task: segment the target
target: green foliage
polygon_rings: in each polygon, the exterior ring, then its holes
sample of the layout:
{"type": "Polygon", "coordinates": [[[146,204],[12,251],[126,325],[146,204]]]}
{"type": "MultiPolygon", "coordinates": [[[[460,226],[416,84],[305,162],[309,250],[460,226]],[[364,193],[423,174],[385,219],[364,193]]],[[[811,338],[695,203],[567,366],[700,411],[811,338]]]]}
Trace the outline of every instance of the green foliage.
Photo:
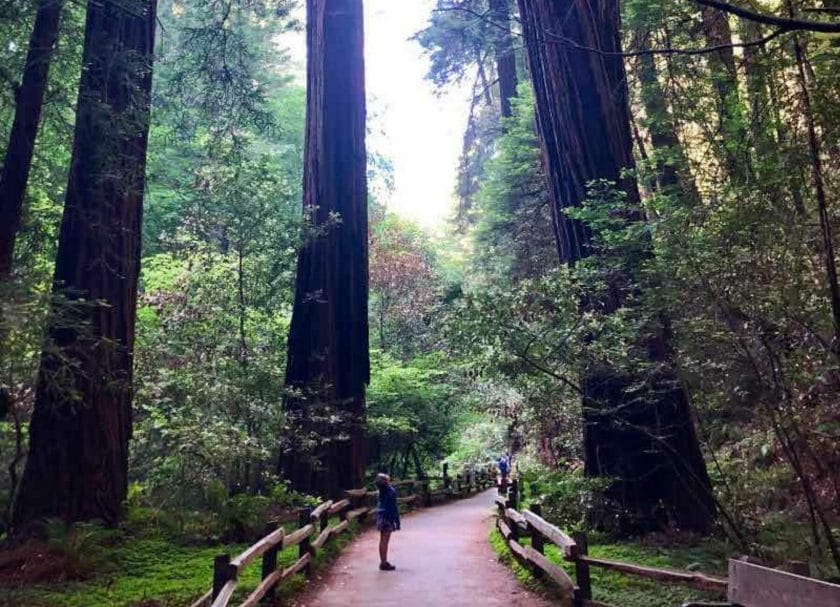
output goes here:
{"type": "Polygon", "coordinates": [[[557,268],[558,262],[553,234],[549,196],[542,167],[541,153],[535,127],[535,115],[533,91],[527,83],[521,83],[518,90],[518,97],[513,100],[513,116],[505,121],[506,130],[498,141],[498,152],[487,162],[486,173],[477,196],[477,204],[473,236],[475,240],[474,261],[492,279],[503,283],[538,277],[557,268]]]}
{"type": "Polygon", "coordinates": [[[458,434],[457,445],[454,451],[449,454],[446,459],[452,470],[459,470],[467,467],[480,465],[498,459],[499,455],[507,451],[507,428],[503,422],[490,418],[485,415],[473,414],[462,418],[458,434]]]}
{"type": "Polygon", "coordinates": [[[445,456],[452,444],[453,430],[460,411],[458,388],[443,365],[440,355],[432,354],[416,358],[407,363],[398,362],[386,354],[374,351],[372,357],[373,371],[367,397],[368,409],[368,435],[373,447],[373,462],[381,469],[387,469],[404,476],[410,471],[414,471],[415,461],[427,464],[434,464],[445,456]]]}
{"type": "Polygon", "coordinates": [[[542,517],[568,532],[584,531],[592,525],[608,526],[610,521],[591,521],[591,513],[602,511],[601,505],[605,499],[604,494],[611,484],[610,478],[586,478],[579,469],[575,472],[532,470],[523,475],[523,480],[532,499],[538,500],[542,507],[542,517]]]}

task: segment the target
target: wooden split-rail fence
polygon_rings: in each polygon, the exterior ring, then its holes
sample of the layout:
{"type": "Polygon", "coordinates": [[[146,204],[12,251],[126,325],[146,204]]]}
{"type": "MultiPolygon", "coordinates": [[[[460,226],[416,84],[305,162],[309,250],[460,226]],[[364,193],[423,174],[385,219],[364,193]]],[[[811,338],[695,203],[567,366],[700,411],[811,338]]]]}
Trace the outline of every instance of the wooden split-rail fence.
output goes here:
{"type": "MultiPolygon", "coordinates": [[[[365,522],[373,511],[378,492],[363,488],[346,491],[343,499],[336,501],[328,500],[313,508],[299,510],[299,528],[289,532],[275,523],[264,537],[234,558],[227,554],[217,556],[214,561],[212,588],[196,601],[191,607],[226,607],[231,604],[240,576],[245,569],[261,558],[262,578],[260,583],[238,606],[251,607],[272,601],[279,584],[297,574],[311,575],[314,558],[331,541],[349,530],[354,521],[365,522]],[[278,567],[278,556],[283,550],[298,546],[298,559],[287,567],[278,567]]],[[[496,482],[495,467],[489,464],[478,468],[471,468],[453,477],[449,475],[448,464],[443,464],[442,475],[400,481],[393,483],[400,494],[407,494],[397,500],[402,504],[415,507],[429,507],[442,501],[464,497],[493,486],[496,482]]]]}
{"type": "Polygon", "coordinates": [[[728,603],[687,603],[682,607],[817,607],[840,606],[840,586],[793,573],[766,568],[740,559],[731,559],[729,563],[729,578],[722,578],[699,572],[679,571],[591,557],[588,553],[587,537],[584,533],[568,534],[543,519],[540,504],[532,503],[529,508],[520,512],[516,510],[519,499],[518,482],[514,479],[508,487],[500,487],[500,495],[495,499],[498,511],[497,527],[512,553],[519,561],[529,567],[536,577],[549,580],[557,587],[564,603],[577,607],[613,607],[604,603],[593,600],[590,567],[597,567],[666,584],[675,584],[728,596],[728,603]],[[575,572],[574,581],[565,570],[545,556],[545,544],[552,544],[560,550],[565,561],[574,564],[575,572]],[[519,541],[524,537],[530,537],[530,545],[524,545],[519,541]]]}

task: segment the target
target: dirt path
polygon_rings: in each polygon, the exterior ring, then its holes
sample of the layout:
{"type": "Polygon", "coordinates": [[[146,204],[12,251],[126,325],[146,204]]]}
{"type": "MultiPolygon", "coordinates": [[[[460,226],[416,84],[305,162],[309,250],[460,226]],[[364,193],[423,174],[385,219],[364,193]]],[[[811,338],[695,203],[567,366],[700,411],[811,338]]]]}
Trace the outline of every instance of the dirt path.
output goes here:
{"type": "Polygon", "coordinates": [[[389,560],[398,567],[394,572],[378,571],[378,533],[373,529],[366,531],[344,551],[330,569],[316,575],[311,588],[294,604],[298,607],[321,607],[384,606],[417,607],[430,605],[463,606],[547,607],[549,603],[521,587],[510,570],[499,562],[488,541],[495,490],[490,490],[470,498],[411,514],[403,519],[403,529],[392,536],[389,560]]]}

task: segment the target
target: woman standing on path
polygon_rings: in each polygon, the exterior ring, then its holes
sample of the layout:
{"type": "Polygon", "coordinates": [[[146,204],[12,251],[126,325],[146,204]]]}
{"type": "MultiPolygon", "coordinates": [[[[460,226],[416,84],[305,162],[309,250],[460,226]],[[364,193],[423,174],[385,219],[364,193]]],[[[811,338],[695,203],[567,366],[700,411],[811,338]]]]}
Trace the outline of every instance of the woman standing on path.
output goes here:
{"type": "Polygon", "coordinates": [[[389,563],[387,558],[390,538],[392,532],[400,529],[400,523],[396,489],[392,486],[388,475],[381,473],[376,476],[376,482],[379,492],[376,514],[377,515],[376,524],[377,528],[380,532],[379,552],[380,556],[380,571],[392,571],[397,568],[389,563]]]}

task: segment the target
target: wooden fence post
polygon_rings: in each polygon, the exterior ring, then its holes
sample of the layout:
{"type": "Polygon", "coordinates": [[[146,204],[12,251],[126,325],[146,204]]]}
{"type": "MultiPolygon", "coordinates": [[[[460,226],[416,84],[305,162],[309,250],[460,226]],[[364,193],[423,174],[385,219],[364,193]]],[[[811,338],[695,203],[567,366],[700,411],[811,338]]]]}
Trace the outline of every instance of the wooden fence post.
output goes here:
{"type": "Polygon", "coordinates": [[[509,499],[512,508],[516,509],[518,507],[519,497],[519,483],[518,479],[514,479],[510,484],[509,495],[509,499]]]}
{"type": "MultiPolygon", "coordinates": [[[[300,528],[302,528],[309,524],[313,508],[309,507],[299,509],[299,522],[300,528]]],[[[310,537],[306,537],[299,545],[299,558],[304,557],[302,556],[312,553],[310,537]]],[[[311,560],[309,565],[308,563],[303,570],[306,577],[310,577],[312,568],[311,567],[311,560]]]]}
{"type": "Polygon", "coordinates": [[[432,502],[431,485],[429,480],[423,480],[423,499],[425,507],[432,507],[432,502]]]}
{"type": "MultiPolygon", "coordinates": [[[[545,554],[544,545],[544,538],[529,522],[528,524],[529,533],[532,539],[531,542],[534,549],[541,554],[545,554]]],[[[529,508],[531,512],[540,517],[542,517],[541,503],[532,503],[529,508]]]]}
{"type": "Polygon", "coordinates": [[[214,563],[213,583],[212,594],[212,599],[215,599],[219,594],[224,586],[236,576],[237,572],[237,568],[230,564],[231,558],[229,554],[215,556],[214,563]]]}
{"type": "MultiPolygon", "coordinates": [[[[280,545],[275,545],[264,554],[262,560],[262,579],[265,579],[277,569],[277,556],[280,545]]],[[[263,603],[271,603],[275,595],[275,588],[271,587],[262,600],[263,603]]],[[[267,524],[265,534],[266,536],[276,531],[279,526],[276,522],[267,524]]]]}
{"type": "Polygon", "coordinates": [[[449,464],[445,462],[443,465],[443,472],[442,470],[444,489],[449,491],[451,486],[451,481],[448,474],[449,464]]]}
{"type": "MultiPolygon", "coordinates": [[[[576,591],[575,602],[576,607],[584,605],[584,600],[592,600],[592,592],[589,565],[580,559],[576,559],[575,562],[577,589],[576,591]]],[[[588,539],[585,533],[573,533],[573,538],[578,548],[578,556],[586,556],[588,553],[588,539]]]]}

